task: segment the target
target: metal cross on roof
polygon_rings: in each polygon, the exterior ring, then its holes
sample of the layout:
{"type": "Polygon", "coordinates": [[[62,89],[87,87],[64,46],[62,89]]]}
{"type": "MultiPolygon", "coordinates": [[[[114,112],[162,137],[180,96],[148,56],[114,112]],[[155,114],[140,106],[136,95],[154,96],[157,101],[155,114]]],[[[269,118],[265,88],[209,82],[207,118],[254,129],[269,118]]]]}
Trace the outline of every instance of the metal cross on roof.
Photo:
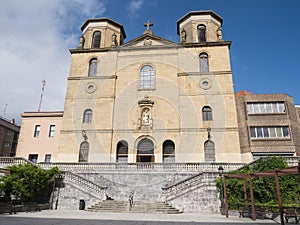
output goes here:
{"type": "Polygon", "coordinates": [[[153,25],[150,21],[149,19],[147,22],[147,23],[144,24],[145,27],[147,27],[147,30],[150,30],[150,26],[154,26],[153,25]]]}

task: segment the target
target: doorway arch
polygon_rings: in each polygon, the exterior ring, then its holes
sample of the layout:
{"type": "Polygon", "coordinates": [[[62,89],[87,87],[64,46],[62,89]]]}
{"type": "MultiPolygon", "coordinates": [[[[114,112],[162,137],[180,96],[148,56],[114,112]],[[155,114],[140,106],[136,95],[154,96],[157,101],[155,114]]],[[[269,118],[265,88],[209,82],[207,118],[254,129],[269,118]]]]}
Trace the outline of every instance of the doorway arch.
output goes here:
{"type": "Polygon", "coordinates": [[[143,138],[138,142],[137,149],[137,162],[154,162],[154,145],[153,141],[148,138],[143,138]]]}

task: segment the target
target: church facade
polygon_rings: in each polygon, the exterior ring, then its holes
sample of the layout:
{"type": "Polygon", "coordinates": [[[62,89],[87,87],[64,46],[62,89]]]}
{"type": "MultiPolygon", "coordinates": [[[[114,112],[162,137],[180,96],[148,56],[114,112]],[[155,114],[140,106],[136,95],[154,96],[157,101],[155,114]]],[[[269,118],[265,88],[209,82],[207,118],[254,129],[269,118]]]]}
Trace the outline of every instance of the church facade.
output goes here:
{"type": "Polygon", "coordinates": [[[180,18],[177,23],[177,32],[180,38],[180,43],[176,43],[157,36],[151,30],[152,23],[148,21],[145,25],[145,30],[142,35],[124,44],[126,35],[122,25],[108,18],[90,19],[85,22],[81,28],[82,32],[79,47],[70,50],[72,56],[66,96],[57,158],[57,162],[155,162],[159,163],[170,162],[180,163],[191,162],[243,162],[244,158],[240,150],[237,116],[230,61],[230,48],[231,42],[223,40],[222,33],[222,17],[211,11],[193,11],[180,18]]]}

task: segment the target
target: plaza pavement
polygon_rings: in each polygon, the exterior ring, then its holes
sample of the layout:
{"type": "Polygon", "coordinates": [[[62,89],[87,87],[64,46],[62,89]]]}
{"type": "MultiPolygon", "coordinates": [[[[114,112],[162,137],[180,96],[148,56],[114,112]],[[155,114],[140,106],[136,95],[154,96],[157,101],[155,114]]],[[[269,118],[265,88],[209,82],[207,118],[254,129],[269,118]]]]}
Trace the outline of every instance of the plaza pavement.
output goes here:
{"type": "Polygon", "coordinates": [[[134,213],[127,213],[91,212],[76,210],[44,210],[40,212],[18,213],[14,215],[0,215],[0,225],[120,225],[186,225],[211,225],[215,224],[220,225],[227,225],[231,224],[236,225],[248,224],[255,225],[272,225],[277,224],[273,221],[269,220],[259,220],[253,221],[248,218],[240,218],[237,216],[231,216],[228,218],[222,215],[218,214],[183,213],[184,214],[156,214],[134,213]]]}

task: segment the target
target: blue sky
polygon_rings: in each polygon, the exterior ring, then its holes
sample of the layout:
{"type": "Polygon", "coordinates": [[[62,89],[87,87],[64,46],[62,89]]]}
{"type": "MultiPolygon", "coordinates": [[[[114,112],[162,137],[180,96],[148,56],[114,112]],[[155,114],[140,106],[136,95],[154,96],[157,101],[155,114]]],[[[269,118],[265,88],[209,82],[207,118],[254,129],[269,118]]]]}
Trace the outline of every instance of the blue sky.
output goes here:
{"type": "Polygon", "coordinates": [[[300,97],[298,89],[299,83],[300,46],[297,41],[300,36],[300,18],[299,14],[300,6],[300,0],[254,0],[248,1],[236,0],[79,0],[10,0],[1,3],[0,14],[0,74],[1,78],[0,87],[0,115],[10,119],[15,118],[20,122],[19,115],[25,111],[37,111],[41,92],[41,81],[46,79],[46,87],[42,107],[43,111],[63,110],[63,106],[70,63],[70,54],[68,49],[77,47],[82,25],[87,18],[108,17],[122,24],[127,35],[126,42],[131,40],[142,34],[145,29],[143,25],[149,18],[154,25],[152,29],[155,35],[177,42],[179,41],[176,29],[177,20],[190,11],[205,10],[213,10],[223,18],[223,39],[232,41],[231,52],[231,59],[235,91],[246,89],[255,93],[285,93],[291,95],[294,99],[296,104],[300,104],[300,97]]]}

